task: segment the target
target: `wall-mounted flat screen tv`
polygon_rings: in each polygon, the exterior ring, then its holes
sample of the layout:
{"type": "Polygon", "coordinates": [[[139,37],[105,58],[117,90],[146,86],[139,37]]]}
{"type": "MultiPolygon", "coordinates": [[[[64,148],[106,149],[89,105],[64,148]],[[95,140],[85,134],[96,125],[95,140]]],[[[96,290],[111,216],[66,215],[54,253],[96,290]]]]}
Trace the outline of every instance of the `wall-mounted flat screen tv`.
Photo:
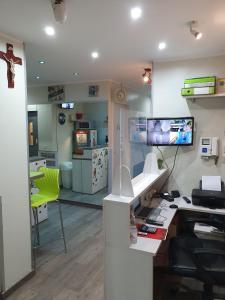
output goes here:
{"type": "Polygon", "coordinates": [[[182,117],[180,118],[149,118],[147,121],[147,144],[154,146],[171,146],[175,145],[179,146],[186,146],[193,145],[194,117],[182,117]]]}
{"type": "Polygon", "coordinates": [[[74,109],[74,103],[61,103],[63,104],[59,104],[59,107],[62,109],[74,109]]]}

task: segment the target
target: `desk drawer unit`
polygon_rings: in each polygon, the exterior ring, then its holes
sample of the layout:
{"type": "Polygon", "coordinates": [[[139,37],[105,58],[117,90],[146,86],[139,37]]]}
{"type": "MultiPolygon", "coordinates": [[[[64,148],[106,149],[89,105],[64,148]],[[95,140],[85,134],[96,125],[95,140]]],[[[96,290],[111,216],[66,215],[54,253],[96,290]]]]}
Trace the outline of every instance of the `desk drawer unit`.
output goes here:
{"type": "MultiPolygon", "coordinates": [[[[48,218],[48,209],[47,204],[44,204],[38,207],[38,219],[39,223],[42,222],[48,218]]],[[[46,167],[46,160],[40,160],[38,161],[30,162],[30,170],[33,171],[38,171],[40,167],[46,167]]],[[[31,194],[34,194],[38,192],[38,189],[33,186],[31,188],[31,194]]],[[[32,226],[34,225],[34,221],[33,212],[31,209],[31,218],[32,226]]]]}

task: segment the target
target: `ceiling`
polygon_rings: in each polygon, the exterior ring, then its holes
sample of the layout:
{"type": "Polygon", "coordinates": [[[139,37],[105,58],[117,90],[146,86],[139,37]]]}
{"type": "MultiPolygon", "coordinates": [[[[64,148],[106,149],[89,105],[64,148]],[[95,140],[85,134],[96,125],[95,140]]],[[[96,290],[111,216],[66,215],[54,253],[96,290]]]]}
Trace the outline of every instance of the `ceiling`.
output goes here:
{"type": "Polygon", "coordinates": [[[137,87],[142,84],[141,77],[144,68],[152,61],[170,60],[203,57],[225,54],[225,0],[219,0],[124,0],[67,0],[67,6],[68,18],[66,23],[62,25],[54,21],[50,0],[0,0],[0,31],[24,41],[26,46],[28,81],[32,85],[79,82],[109,79],[120,81],[131,87],[137,87]],[[203,38],[197,41],[191,35],[186,24],[189,20],[198,20],[199,25],[198,29],[203,33],[203,38]],[[139,5],[144,12],[142,18],[134,22],[130,17],[130,8],[139,5]],[[54,26],[57,34],[53,37],[47,36],[43,30],[46,25],[54,26]],[[157,50],[159,41],[165,41],[168,45],[166,49],[162,51],[157,50]],[[99,59],[93,61],[90,54],[95,50],[99,51],[100,55],[99,59]],[[48,62],[42,66],[37,62],[42,58],[48,62]],[[80,76],[74,77],[73,72],[79,72],[80,76]],[[36,74],[40,75],[40,80],[35,79],[36,74]]]}

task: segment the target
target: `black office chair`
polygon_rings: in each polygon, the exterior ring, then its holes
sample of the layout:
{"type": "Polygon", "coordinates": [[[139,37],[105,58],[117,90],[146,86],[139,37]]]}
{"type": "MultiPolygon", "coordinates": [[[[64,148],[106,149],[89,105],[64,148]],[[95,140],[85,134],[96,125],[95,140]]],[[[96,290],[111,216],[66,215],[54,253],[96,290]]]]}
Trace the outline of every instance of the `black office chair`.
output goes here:
{"type": "MultiPolygon", "coordinates": [[[[202,299],[205,300],[213,300],[213,285],[225,286],[225,242],[215,240],[201,239],[196,237],[192,231],[192,235],[179,236],[171,239],[169,254],[170,264],[170,271],[174,274],[186,277],[198,279],[204,283],[204,289],[202,299]]],[[[187,219],[186,222],[189,223],[189,229],[193,229],[195,223],[198,222],[213,226],[219,229],[225,229],[225,225],[224,218],[219,218],[211,217],[208,219],[187,219]]]]}

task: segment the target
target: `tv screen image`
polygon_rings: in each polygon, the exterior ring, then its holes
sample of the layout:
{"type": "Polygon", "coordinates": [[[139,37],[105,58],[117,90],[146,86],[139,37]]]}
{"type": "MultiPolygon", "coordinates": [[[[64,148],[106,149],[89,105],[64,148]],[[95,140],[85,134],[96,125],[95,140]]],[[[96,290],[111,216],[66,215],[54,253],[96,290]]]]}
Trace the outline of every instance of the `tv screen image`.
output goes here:
{"type": "Polygon", "coordinates": [[[177,145],[193,145],[193,140],[194,118],[192,117],[184,117],[180,118],[153,118],[147,120],[147,144],[155,146],[177,145]]]}
{"type": "Polygon", "coordinates": [[[61,106],[62,109],[73,109],[74,107],[74,103],[62,103],[61,106]]]}

